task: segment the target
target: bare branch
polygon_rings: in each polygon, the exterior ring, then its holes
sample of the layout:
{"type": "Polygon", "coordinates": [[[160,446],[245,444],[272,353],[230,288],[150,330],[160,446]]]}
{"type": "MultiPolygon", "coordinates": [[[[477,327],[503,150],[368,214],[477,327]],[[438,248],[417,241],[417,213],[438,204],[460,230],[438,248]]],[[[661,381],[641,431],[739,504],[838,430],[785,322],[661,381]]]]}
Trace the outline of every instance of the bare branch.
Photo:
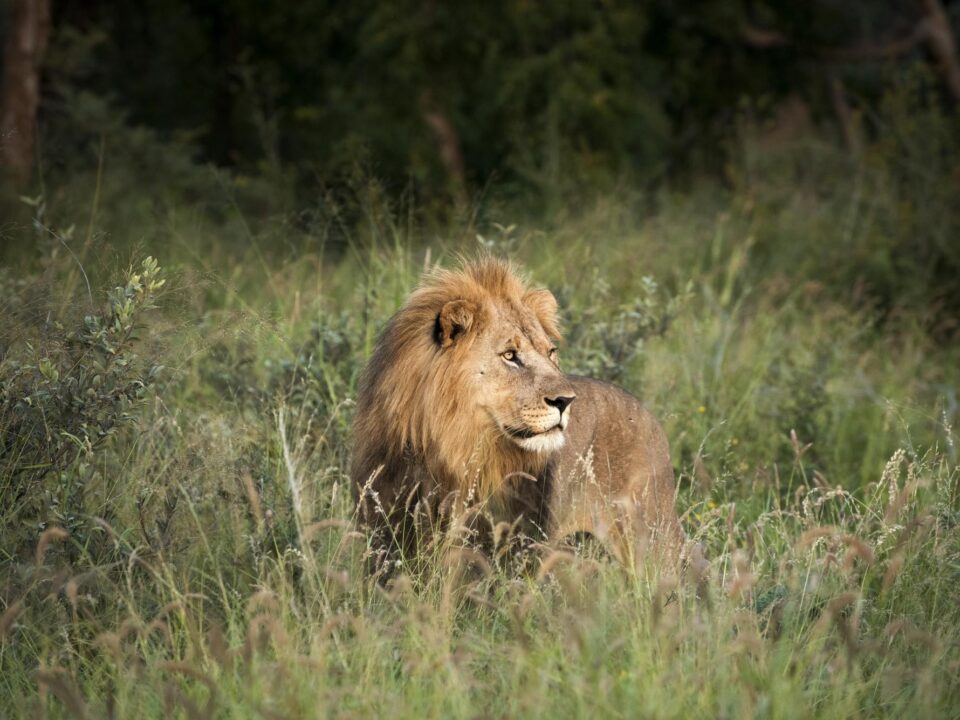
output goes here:
{"type": "Polygon", "coordinates": [[[741,25],[741,36],[746,43],[753,47],[764,49],[768,48],[788,46],[792,44],[791,40],[785,34],[775,30],[770,30],[761,28],[748,24],[741,25]]]}
{"type": "Polygon", "coordinates": [[[960,61],[958,61],[957,47],[949,19],[940,0],[921,0],[927,14],[926,19],[929,29],[926,40],[931,53],[937,60],[946,85],[953,99],[960,105],[960,61]]]}
{"type": "MultiPolygon", "coordinates": [[[[824,60],[834,62],[868,62],[896,58],[911,51],[921,44],[925,44],[937,63],[947,89],[954,101],[960,104],[960,60],[958,56],[957,45],[950,22],[941,0],[918,0],[924,14],[909,33],[901,37],[874,44],[866,44],[850,47],[814,48],[811,53],[824,60]]],[[[796,45],[790,37],[779,31],[760,28],[748,24],[741,26],[741,36],[746,43],[755,48],[771,48],[796,45]]]]}
{"type": "Polygon", "coordinates": [[[899,38],[875,44],[866,44],[852,47],[826,48],[819,50],[818,54],[824,59],[839,62],[858,62],[882,60],[895,58],[911,51],[919,44],[927,39],[929,32],[929,24],[924,17],[909,34],[899,38]]]}

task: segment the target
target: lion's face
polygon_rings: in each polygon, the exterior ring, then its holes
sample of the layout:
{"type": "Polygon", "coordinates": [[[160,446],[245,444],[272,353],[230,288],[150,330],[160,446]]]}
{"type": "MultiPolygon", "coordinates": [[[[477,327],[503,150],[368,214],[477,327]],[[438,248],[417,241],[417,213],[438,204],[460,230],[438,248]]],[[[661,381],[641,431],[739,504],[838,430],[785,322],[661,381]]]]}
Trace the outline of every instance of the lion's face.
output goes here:
{"type": "Polygon", "coordinates": [[[544,327],[545,323],[552,328],[556,302],[548,291],[540,291],[524,298],[524,303],[494,302],[481,309],[459,301],[448,303],[438,319],[438,335],[444,350],[460,353],[469,397],[460,398],[461,412],[474,412],[479,426],[486,424],[506,441],[532,453],[549,454],[562,447],[575,396],[572,386],[559,369],[557,349],[544,327]]]}

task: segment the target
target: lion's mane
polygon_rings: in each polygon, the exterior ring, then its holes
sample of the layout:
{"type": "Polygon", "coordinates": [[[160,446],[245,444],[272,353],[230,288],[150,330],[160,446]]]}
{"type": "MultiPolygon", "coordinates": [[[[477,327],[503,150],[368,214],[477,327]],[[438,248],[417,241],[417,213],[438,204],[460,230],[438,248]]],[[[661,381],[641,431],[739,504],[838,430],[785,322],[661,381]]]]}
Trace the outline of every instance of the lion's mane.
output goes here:
{"type": "Polygon", "coordinates": [[[488,498],[506,475],[519,470],[535,475],[543,461],[503,441],[487,419],[463,404],[467,379],[463,359],[474,337],[493,320],[492,302],[524,307],[533,312],[548,335],[559,338],[555,305],[547,291],[530,288],[507,261],[488,257],[464,264],[457,270],[433,270],[387,324],[360,379],[354,427],[353,479],[360,494],[373,491],[382,507],[410,501],[402,496],[426,479],[441,496],[454,492],[488,498]],[[446,304],[459,300],[470,310],[470,332],[459,342],[445,348],[442,344],[441,312],[446,304]]]}

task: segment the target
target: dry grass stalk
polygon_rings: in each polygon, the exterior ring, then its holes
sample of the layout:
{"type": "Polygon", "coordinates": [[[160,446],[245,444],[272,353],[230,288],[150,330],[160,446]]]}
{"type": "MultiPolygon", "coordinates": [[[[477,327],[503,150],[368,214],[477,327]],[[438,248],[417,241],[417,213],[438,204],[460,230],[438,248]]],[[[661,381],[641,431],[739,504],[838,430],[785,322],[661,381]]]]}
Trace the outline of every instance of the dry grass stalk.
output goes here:
{"type": "Polygon", "coordinates": [[[23,605],[21,601],[17,601],[8,606],[4,612],[0,616],[0,639],[7,637],[17,618],[23,610],[23,605]]]}
{"type": "Polygon", "coordinates": [[[205,715],[193,701],[181,692],[177,686],[172,682],[164,683],[164,704],[165,718],[171,719],[176,716],[176,709],[179,705],[185,711],[186,715],[189,720],[206,720],[209,716],[205,715]]]}
{"type": "Polygon", "coordinates": [[[543,560],[537,574],[536,578],[538,582],[542,582],[553,572],[555,568],[562,564],[567,564],[573,562],[577,557],[569,551],[555,550],[543,560]]]}
{"type": "Polygon", "coordinates": [[[174,641],[172,633],[168,624],[160,619],[156,619],[147,624],[142,633],[142,637],[145,639],[155,632],[159,634],[166,642],[170,648],[174,648],[174,641]]]}
{"type": "Polygon", "coordinates": [[[122,657],[122,648],[120,638],[117,633],[107,631],[97,635],[94,640],[94,644],[108,651],[115,659],[120,660],[122,657]]]}
{"type": "Polygon", "coordinates": [[[222,668],[228,669],[232,666],[235,654],[231,649],[227,640],[222,630],[219,625],[213,623],[207,633],[206,645],[210,655],[217,663],[222,668]]]}
{"type": "Polygon", "coordinates": [[[50,692],[62,702],[74,717],[83,720],[89,717],[88,710],[81,694],[67,672],[61,668],[41,668],[36,671],[36,676],[41,693],[50,692]]]}
{"type": "Polygon", "coordinates": [[[893,556],[888,564],[887,570],[885,571],[882,583],[882,587],[884,591],[889,590],[894,584],[904,564],[905,558],[904,552],[900,551],[893,556]]]}
{"type": "Polygon", "coordinates": [[[242,475],[242,480],[249,504],[255,520],[258,532],[263,527],[264,519],[259,495],[254,484],[253,477],[249,471],[244,471],[242,475]]]}
{"type": "Polygon", "coordinates": [[[465,573],[472,568],[479,570],[483,577],[489,578],[494,575],[494,569],[490,562],[484,554],[470,548],[458,547],[451,547],[446,552],[444,558],[444,565],[456,572],[465,573]]]}
{"type": "Polygon", "coordinates": [[[71,606],[74,613],[76,613],[78,604],[79,587],[77,581],[72,578],[65,583],[64,592],[71,606]]]}
{"type": "Polygon", "coordinates": [[[280,605],[277,594],[271,590],[267,589],[261,589],[248,598],[246,606],[246,611],[248,615],[254,615],[256,611],[279,613],[280,605]]]}
{"type": "Polygon", "coordinates": [[[843,559],[843,567],[845,571],[849,573],[853,569],[856,558],[859,558],[868,566],[874,562],[875,557],[875,553],[872,547],[866,542],[856,536],[847,534],[842,537],[841,541],[847,545],[848,550],[843,559]]]}
{"type": "MultiPolygon", "coordinates": [[[[181,674],[198,681],[202,683],[207,687],[208,693],[207,701],[202,714],[200,717],[206,718],[210,718],[215,710],[217,686],[215,681],[207,674],[201,670],[185,662],[171,661],[160,661],[156,666],[158,670],[181,674]]],[[[181,695],[181,701],[186,697],[181,695]]]]}
{"type": "Polygon", "coordinates": [[[743,551],[738,549],[733,554],[732,560],[734,567],[734,576],[727,589],[727,595],[731,598],[741,598],[751,590],[755,584],[757,579],[751,570],[748,555],[743,551]]]}
{"type": "Polygon", "coordinates": [[[48,547],[51,542],[65,539],[69,537],[69,533],[65,529],[58,527],[50,527],[41,534],[36,549],[36,564],[39,566],[43,564],[43,560],[48,547]]]}
{"type": "Polygon", "coordinates": [[[276,618],[265,613],[260,613],[251,618],[248,625],[243,652],[244,661],[249,662],[256,651],[263,651],[266,647],[266,643],[268,639],[273,641],[274,648],[278,650],[289,646],[289,640],[285,631],[276,618]]]}
{"type": "Polygon", "coordinates": [[[331,518],[309,524],[303,529],[302,538],[305,543],[310,542],[316,534],[324,530],[331,529],[339,529],[347,531],[353,529],[353,524],[345,520],[331,518]]]}

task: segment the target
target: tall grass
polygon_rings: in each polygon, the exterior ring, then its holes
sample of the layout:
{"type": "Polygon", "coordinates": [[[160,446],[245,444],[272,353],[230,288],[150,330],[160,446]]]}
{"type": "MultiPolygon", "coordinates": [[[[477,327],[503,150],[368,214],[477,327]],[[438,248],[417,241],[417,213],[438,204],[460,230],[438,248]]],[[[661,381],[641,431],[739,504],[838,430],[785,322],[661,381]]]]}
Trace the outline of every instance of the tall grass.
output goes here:
{"type": "MultiPolygon", "coordinates": [[[[6,412],[0,419],[0,484],[9,489],[22,479],[25,455],[12,452],[27,390],[65,414],[71,379],[92,367],[87,355],[53,354],[88,315],[110,319],[101,287],[129,288],[132,278],[112,271],[138,254],[155,254],[169,279],[154,307],[133,307],[136,330],[110,360],[129,360],[122,382],[145,382],[143,393],[102,411],[116,413],[109,438],[80,445],[49,472],[31,476],[29,501],[0,507],[0,715],[12,717],[571,717],[806,717],[953,716],[960,712],[960,488],[956,449],[958,352],[913,315],[883,311],[805,269],[779,265],[773,238],[788,218],[792,238],[825,231],[853,212],[840,191],[802,213],[751,190],[662,199],[658,214],[642,217],[611,197],[553,222],[513,224],[479,216],[453,223],[443,240],[403,211],[368,194],[338,231],[344,245],[326,246],[312,238],[277,243],[283,228],[234,216],[221,228],[181,210],[158,219],[156,236],[131,245],[94,233],[79,245],[43,217],[54,238],[34,239],[43,250],[0,277],[7,323],[0,358],[6,412]],[[380,588],[365,575],[366,538],[356,529],[348,478],[348,440],[357,376],[379,330],[429,264],[481,246],[508,254],[560,297],[569,341],[561,350],[566,369],[615,380],[642,398],[666,425],[679,482],[678,508],[689,536],[703,544],[706,560],[692,565],[677,585],[612,563],[593,547],[547,548],[529,571],[507,572],[454,543],[438,544],[424,574],[380,588]],[[246,226],[233,240],[221,231],[246,226]]],[[[78,434],[48,411],[33,429],[61,443],[78,434]]]]}

